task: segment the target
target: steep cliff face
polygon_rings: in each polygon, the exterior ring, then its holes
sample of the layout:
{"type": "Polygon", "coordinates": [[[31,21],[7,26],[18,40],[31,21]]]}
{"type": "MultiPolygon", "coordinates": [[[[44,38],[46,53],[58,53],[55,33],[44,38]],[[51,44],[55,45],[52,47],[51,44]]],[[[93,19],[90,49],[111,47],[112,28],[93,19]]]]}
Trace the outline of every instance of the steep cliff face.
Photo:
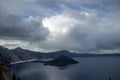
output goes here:
{"type": "Polygon", "coordinates": [[[19,58],[8,49],[4,47],[1,46],[0,49],[0,56],[1,54],[0,58],[6,62],[7,63],[13,62],[15,60],[19,60],[19,58]]]}
{"type": "Polygon", "coordinates": [[[14,80],[12,78],[12,74],[6,65],[4,61],[0,60],[0,80],[14,80]]]}
{"type": "Polygon", "coordinates": [[[7,63],[9,64],[10,63],[18,61],[25,60],[33,59],[36,57],[34,56],[29,52],[31,51],[24,50],[21,48],[17,48],[10,50],[6,48],[1,46],[0,49],[0,59],[1,59],[7,63]]]}

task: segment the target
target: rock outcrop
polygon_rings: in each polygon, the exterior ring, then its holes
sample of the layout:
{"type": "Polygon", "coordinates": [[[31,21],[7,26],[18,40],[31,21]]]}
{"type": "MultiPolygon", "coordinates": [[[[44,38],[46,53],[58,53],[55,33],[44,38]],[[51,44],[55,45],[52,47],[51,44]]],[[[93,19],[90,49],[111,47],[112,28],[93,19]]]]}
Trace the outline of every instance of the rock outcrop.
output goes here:
{"type": "Polygon", "coordinates": [[[52,60],[46,61],[45,60],[44,65],[48,65],[59,66],[66,66],[67,65],[79,63],[79,62],[67,56],[63,55],[60,56],[52,60]]]}

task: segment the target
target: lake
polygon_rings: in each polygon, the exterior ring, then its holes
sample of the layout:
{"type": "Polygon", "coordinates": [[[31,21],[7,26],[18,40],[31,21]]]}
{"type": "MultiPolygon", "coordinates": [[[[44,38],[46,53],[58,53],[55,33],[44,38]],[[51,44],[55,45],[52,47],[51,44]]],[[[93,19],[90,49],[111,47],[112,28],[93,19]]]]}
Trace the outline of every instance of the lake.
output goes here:
{"type": "Polygon", "coordinates": [[[120,57],[81,57],[79,58],[73,58],[78,61],[79,61],[79,64],[72,65],[60,67],[44,65],[41,63],[37,63],[31,62],[15,64],[11,65],[11,69],[13,73],[15,73],[17,77],[18,77],[22,80],[109,80],[110,76],[111,78],[111,80],[120,80],[120,57]]]}

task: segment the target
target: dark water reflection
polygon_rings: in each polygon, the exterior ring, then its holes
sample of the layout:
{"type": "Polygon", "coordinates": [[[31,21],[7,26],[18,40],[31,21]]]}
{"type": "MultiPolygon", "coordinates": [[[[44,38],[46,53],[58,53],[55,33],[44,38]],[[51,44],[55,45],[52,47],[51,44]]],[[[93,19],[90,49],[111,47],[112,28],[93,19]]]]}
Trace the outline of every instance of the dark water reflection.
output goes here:
{"type": "Polygon", "coordinates": [[[74,58],[80,62],[79,64],[71,65],[63,67],[47,66],[42,65],[44,64],[39,63],[35,63],[31,62],[18,64],[14,65],[11,66],[11,70],[18,76],[16,77],[20,77],[21,79],[22,80],[109,80],[109,78],[110,76],[112,80],[120,80],[120,57],[85,57],[87,58],[83,57],[85,58],[74,58]]]}

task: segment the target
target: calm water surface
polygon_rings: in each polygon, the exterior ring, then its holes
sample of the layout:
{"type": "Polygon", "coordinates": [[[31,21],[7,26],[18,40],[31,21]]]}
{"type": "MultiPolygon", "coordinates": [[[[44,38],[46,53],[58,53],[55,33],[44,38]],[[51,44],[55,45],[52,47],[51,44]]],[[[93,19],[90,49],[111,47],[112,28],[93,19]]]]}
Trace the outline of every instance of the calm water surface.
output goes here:
{"type": "Polygon", "coordinates": [[[83,58],[79,57],[81,58],[73,58],[78,61],[79,61],[79,64],[72,65],[61,67],[50,66],[46,66],[41,63],[27,62],[29,63],[23,63],[11,65],[11,69],[17,76],[18,77],[22,80],[109,80],[109,78],[110,76],[112,80],[120,80],[120,57],[81,57],[83,58]]]}

